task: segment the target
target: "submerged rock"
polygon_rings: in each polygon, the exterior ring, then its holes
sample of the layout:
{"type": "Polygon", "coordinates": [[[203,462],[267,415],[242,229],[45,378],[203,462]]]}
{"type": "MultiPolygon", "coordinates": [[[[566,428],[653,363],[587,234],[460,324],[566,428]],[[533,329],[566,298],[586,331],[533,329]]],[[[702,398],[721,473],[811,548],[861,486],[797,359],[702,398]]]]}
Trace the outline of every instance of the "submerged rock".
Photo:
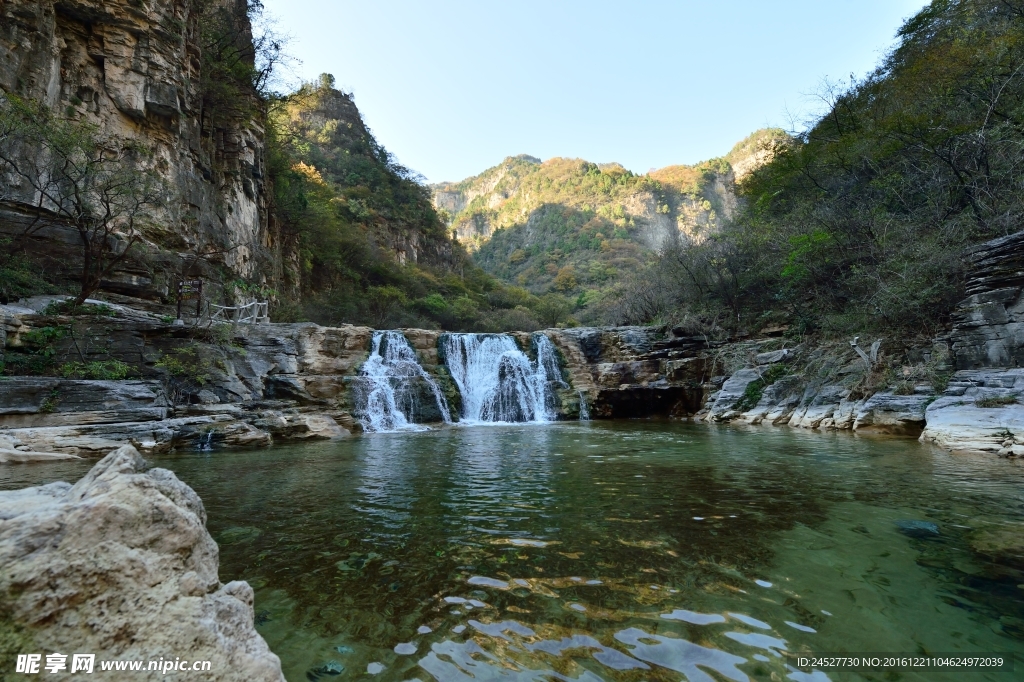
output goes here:
{"type": "Polygon", "coordinates": [[[909,537],[917,539],[933,539],[939,537],[940,533],[939,528],[935,523],[927,521],[917,520],[896,520],[895,524],[899,532],[909,537]]]}
{"type": "Polygon", "coordinates": [[[1024,570],[1024,523],[1010,523],[998,524],[981,522],[980,527],[969,535],[969,545],[974,552],[999,564],[1007,565],[1019,570],[1024,570]]]}
{"type": "MultiPolygon", "coordinates": [[[[0,642],[0,667],[7,670],[15,654],[34,651],[95,652],[98,659],[147,660],[169,653],[187,660],[211,660],[213,678],[226,681],[283,680],[280,662],[254,628],[253,590],[241,580],[223,584],[218,580],[218,548],[205,527],[206,515],[201,499],[171,472],[160,468],[143,472],[146,463],[132,446],[123,446],[105,457],[75,485],[60,483],[0,493],[0,607],[3,629],[17,634],[0,642]]],[[[165,679],[159,671],[143,671],[135,677],[141,680],[165,679]]]]}
{"type": "Polygon", "coordinates": [[[336,676],[340,675],[344,672],[345,668],[341,663],[332,660],[316,668],[307,671],[306,676],[310,682],[315,682],[325,676],[336,676]]]}

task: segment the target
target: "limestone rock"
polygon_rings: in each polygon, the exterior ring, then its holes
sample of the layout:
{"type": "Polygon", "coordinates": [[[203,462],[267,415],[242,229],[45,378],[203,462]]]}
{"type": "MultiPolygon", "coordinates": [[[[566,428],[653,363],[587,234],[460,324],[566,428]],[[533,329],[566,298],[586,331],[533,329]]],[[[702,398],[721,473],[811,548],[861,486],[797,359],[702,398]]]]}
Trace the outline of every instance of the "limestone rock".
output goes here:
{"type": "Polygon", "coordinates": [[[52,377],[33,377],[15,376],[4,378],[0,383],[0,427],[12,428],[148,421],[164,419],[168,416],[167,401],[158,381],[106,381],[70,380],[52,377]]]}
{"type": "Polygon", "coordinates": [[[710,418],[715,421],[725,421],[739,415],[739,411],[735,409],[736,405],[744,395],[747,388],[752,382],[759,380],[763,373],[755,368],[745,368],[737,371],[725,381],[713,404],[710,409],[710,418]]]}
{"type": "Polygon", "coordinates": [[[933,396],[920,394],[906,395],[897,395],[887,392],[879,392],[864,401],[857,413],[854,429],[860,432],[872,432],[896,435],[906,435],[919,436],[924,428],[926,417],[925,411],[928,404],[933,401],[933,396]]]}
{"type": "Polygon", "coordinates": [[[1005,440],[1024,442],[1024,390],[1024,369],[1002,370],[968,370],[956,372],[943,395],[929,405],[926,411],[926,425],[920,439],[953,451],[962,451],[996,453],[1003,449],[1005,440]],[[1003,404],[998,400],[987,404],[985,400],[994,398],[1003,399],[1016,399],[1017,403],[1003,404]]]}
{"type": "Polygon", "coordinates": [[[972,519],[970,525],[977,525],[968,537],[969,545],[973,551],[997,563],[1007,565],[1024,571],[1024,524],[1011,522],[1000,524],[994,523],[990,520],[972,519]]]}
{"type": "Polygon", "coordinates": [[[759,365],[768,365],[787,361],[793,357],[793,352],[789,349],[782,349],[756,354],[756,363],[759,365]]]}
{"type": "Polygon", "coordinates": [[[17,439],[34,450],[78,455],[89,457],[100,456],[128,441],[142,452],[165,452],[171,449],[176,442],[182,442],[182,433],[195,432],[201,427],[206,427],[217,422],[231,421],[231,417],[224,415],[188,417],[147,422],[123,423],[12,429],[0,432],[8,437],[17,439]]]}
{"type": "MultiPolygon", "coordinates": [[[[101,135],[133,141],[151,152],[151,167],[167,181],[168,197],[152,215],[154,225],[175,226],[173,230],[150,229],[150,244],[165,247],[159,258],[173,258],[184,243],[226,246],[221,263],[240,276],[252,276],[270,257],[264,245],[271,240],[267,211],[264,133],[253,120],[221,111],[214,130],[210,117],[201,117],[202,102],[199,69],[201,5],[129,0],[9,0],[0,5],[0,91],[40,100],[54,111],[66,111],[73,118],[94,124],[101,135]]],[[[140,261],[114,274],[107,288],[143,298],[158,298],[167,294],[167,282],[160,284],[140,261]]],[[[52,225],[30,246],[57,257],[75,253],[77,236],[75,231],[52,225]]],[[[251,31],[242,2],[221,0],[213,4],[231,16],[241,36],[251,31]]],[[[0,231],[20,229],[22,216],[5,206],[0,211],[0,231]]],[[[16,201],[31,202],[32,196],[15,196],[16,201]]]]}
{"type": "Polygon", "coordinates": [[[971,256],[971,268],[967,283],[969,297],[960,303],[954,317],[954,326],[949,336],[957,368],[963,370],[990,367],[1015,367],[1024,365],[1024,294],[1024,231],[986,242],[977,247],[971,256]]]}
{"type": "Polygon", "coordinates": [[[837,411],[849,392],[845,387],[838,385],[811,386],[806,389],[801,400],[801,406],[794,411],[788,423],[790,426],[815,429],[834,427],[837,411]]]}
{"type": "MultiPolygon", "coordinates": [[[[143,474],[144,463],[135,448],[124,446],[106,456],[77,484],[58,483],[0,494],[0,612],[22,628],[17,650],[0,650],[0,664],[9,669],[14,654],[29,650],[95,652],[98,658],[144,660],[170,654],[193,660],[211,660],[213,678],[229,681],[284,680],[279,661],[253,627],[253,590],[244,582],[219,583],[217,546],[205,528],[206,514],[200,498],[170,471],[155,468],[143,474]]],[[[144,680],[164,679],[159,672],[140,672],[135,677],[144,680]]]]}
{"type": "Polygon", "coordinates": [[[331,416],[323,414],[304,414],[286,415],[279,412],[271,412],[254,422],[254,426],[266,430],[277,440],[333,440],[349,436],[350,432],[340,426],[331,416]]]}
{"type": "Polygon", "coordinates": [[[29,450],[12,449],[0,447],[0,464],[39,462],[72,459],[81,459],[75,455],[58,453],[36,452],[29,450]]]}

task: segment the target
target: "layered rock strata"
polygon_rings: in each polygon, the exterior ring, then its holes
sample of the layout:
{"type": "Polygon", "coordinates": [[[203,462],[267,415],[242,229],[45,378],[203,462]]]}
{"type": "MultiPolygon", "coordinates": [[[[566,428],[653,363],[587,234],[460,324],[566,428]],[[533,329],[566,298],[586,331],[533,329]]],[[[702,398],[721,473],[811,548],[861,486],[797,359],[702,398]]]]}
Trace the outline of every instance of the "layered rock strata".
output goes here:
{"type": "MultiPolygon", "coordinates": [[[[155,227],[146,234],[150,249],[144,260],[140,248],[104,286],[105,290],[152,300],[168,295],[168,274],[189,267],[191,274],[220,279],[211,264],[225,266],[237,276],[256,276],[274,259],[275,237],[268,216],[264,132],[243,105],[235,112],[204,110],[202,62],[202,20],[209,22],[214,13],[227,19],[241,42],[252,42],[244,0],[141,2],[134,0],[79,0],[61,1],[9,0],[0,5],[0,92],[34,99],[72,119],[94,124],[101,136],[131,141],[149,152],[147,164],[165,181],[166,199],[152,216],[155,227]],[[178,251],[209,254],[205,259],[179,256],[178,251]]],[[[28,248],[53,269],[66,268],[70,278],[81,255],[76,232],[54,223],[35,232],[28,248]]],[[[0,205],[0,235],[20,233],[31,219],[25,209],[34,203],[28,187],[12,182],[0,205]]]]}
{"type": "MultiPolygon", "coordinates": [[[[222,325],[203,328],[179,328],[150,313],[114,306],[104,315],[75,318],[37,313],[34,307],[0,307],[3,317],[3,358],[8,367],[44,367],[51,374],[67,373],[67,367],[106,367],[117,361],[137,379],[67,379],[54,376],[13,376],[0,381],[0,429],[26,450],[95,457],[126,441],[144,452],[161,452],[177,448],[258,447],[291,440],[340,438],[359,428],[352,414],[360,368],[369,356],[374,331],[368,328],[348,326],[332,328],[306,324],[222,325]]],[[[688,416],[700,409],[708,364],[704,340],[667,334],[660,328],[627,327],[543,331],[556,348],[567,388],[558,390],[559,417],[578,419],[583,402],[593,418],[663,415],[688,416]]],[[[400,330],[444,394],[453,415],[460,411],[460,396],[438,351],[441,331],[400,330]]],[[[524,351],[535,353],[530,334],[513,334],[524,351]]],[[[437,403],[423,382],[421,405],[429,408],[437,403]]],[[[441,421],[441,414],[424,408],[420,421],[441,421]]]]}
{"type": "MultiPolygon", "coordinates": [[[[160,658],[210,662],[210,678],[228,681],[283,681],[280,662],[254,628],[253,591],[245,581],[221,583],[218,576],[218,547],[206,529],[206,513],[198,495],[166,469],[149,469],[131,445],[112,451],[75,485],[59,483],[0,493],[0,631],[0,670],[14,670],[15,655],[34,652],[93,653],[100,660],[144,661],[143,671],[133,674],[134,679],[165,680],[163,671],[148,671],[146,663],[160,658]]],[[[122,679],[125,673],[102,672],[96,663],[96,679],[122,679]]]]}

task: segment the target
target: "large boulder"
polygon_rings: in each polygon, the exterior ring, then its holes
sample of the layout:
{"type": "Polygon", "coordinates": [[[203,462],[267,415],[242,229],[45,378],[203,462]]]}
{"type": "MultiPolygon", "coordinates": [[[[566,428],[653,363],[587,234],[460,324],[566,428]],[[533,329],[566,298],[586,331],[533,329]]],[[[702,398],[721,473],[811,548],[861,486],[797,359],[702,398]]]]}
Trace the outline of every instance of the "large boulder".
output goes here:
{"type": "MultiPolygon", "coordinates": [[[[97,660],[131,660],[180,659],[211,661],[212,678],[224,681],[284,680],[279,661],[253,627],[253,591],[246,582],[220,583],[218,576],[218,547],[205,528],[206,514],[198,495],[169,471],[155,468],[144,472],[145,462],[132,446],[124,446],[107,455],[78,484],[57,483],[0,494],[0,670],[13,670],[17,653],[95,653],[97,660]]],[[[133,680],[164,680],[159,670],[134,673],[133,680]]],[[[102,673],[96,664],[96,679],[116,679],[124,673],[102,673]]]]}
{"type": "Polygon", "coordinates": [[[879,392],[866,399],[857,412],[854,429],[861,433],[873,432],[883,434],[920,436],[926,420],[926,407],[936,399],[929,386],[925,386],[921,392],[908,395],[897,395],[891,392],[879,392]]]}

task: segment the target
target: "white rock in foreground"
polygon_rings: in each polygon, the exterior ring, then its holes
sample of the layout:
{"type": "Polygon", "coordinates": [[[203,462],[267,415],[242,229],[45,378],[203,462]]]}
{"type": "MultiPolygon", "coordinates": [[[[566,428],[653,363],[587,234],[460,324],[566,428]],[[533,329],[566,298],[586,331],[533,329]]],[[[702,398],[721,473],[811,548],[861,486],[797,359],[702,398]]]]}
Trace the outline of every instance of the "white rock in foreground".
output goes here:
{"type": "MultiPolygon", "coordinates": [[[[0,670],[12,669],[17,653],[96,653],[96,660],[211,660],[211,671],[202,676],[223,681],[284,680],[279,659],[253,627],[253,591],[246,582],[218,582],[218,547],[205,528],[206,513],[198,495],[168,470],[152,469],[142,474],[143,460],[132,446],[124,446],[106,456],[74,487],[62,482],[0,494],[0,635],[0,670]]],[[[167,679],[158,671],[131,673],[132,679],[149,680],[167,679]]],[[[97,662],[95,679],[123,679],[126,673],[101,673],[97,662]]]]}

